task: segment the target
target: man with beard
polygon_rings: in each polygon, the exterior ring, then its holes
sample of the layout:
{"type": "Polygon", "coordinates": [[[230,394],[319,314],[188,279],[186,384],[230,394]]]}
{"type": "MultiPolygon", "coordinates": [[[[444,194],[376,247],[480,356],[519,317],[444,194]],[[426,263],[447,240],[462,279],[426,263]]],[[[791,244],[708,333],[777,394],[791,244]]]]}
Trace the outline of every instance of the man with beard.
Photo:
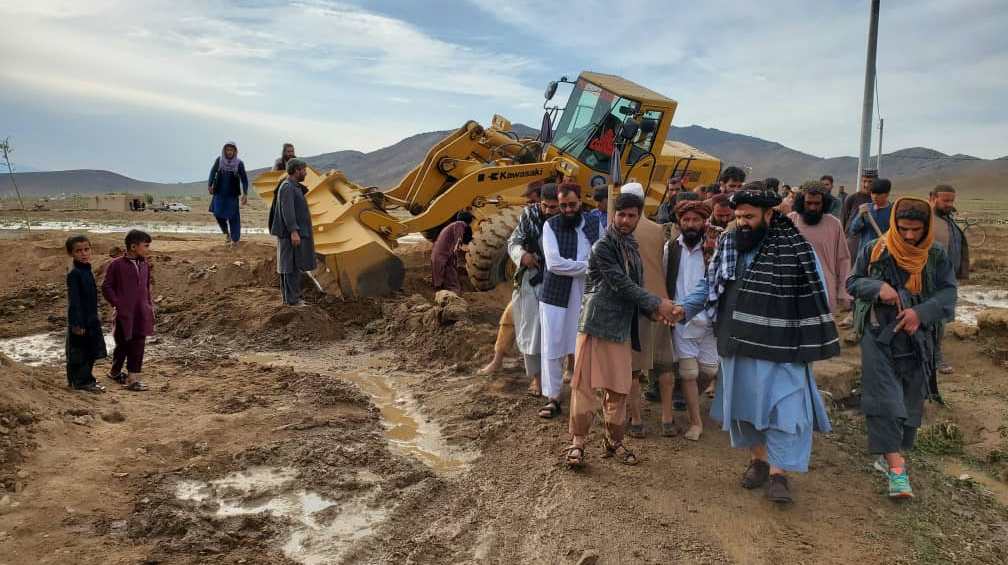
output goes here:
{"type": "Polygon", "coordinates": [[[543,395],[549,399],[547,403],[538,414],[544,418],[552,418],[560,413],[564,357],[574,353],[582,298],[591,247],[599,239],[600,225],[581,211],[581,187],[575,183],[565,181],[557,190],[560,213],[548,219],[543,226],[542,245],[546,269],[539,297],[542,366],[541,375],[543,395]]]}
{"type": "Polygon", "coordinates": [[[710,200],[712,208],[712,214],[708,223],[723,230],[727,228],[729,223],[734,219],[734,211],[731,207],[730,203],[729,196],[725,194],[716,194],[710,200]]]}
{"type": "Polygon", "coordinates": [[[667,224],[675,220],[674,211],[676,197],[679,192],[684,191],[683,180],[681,176],[673,176],[668,179],[666,194],[656,213],[655,221],[659,224],[667,224]]]}
{"type": "Polygon", "coordinates": [[[857,239],[851,237],[849,226],[854,216],[862,205],[870,203],[872,200],[870,195],[873,182],[878,176],[877,170],[872,169],[865,169],[862,174],[860,188],[858,192],[847,197],[843,204],[841,221],[848,236],[849,247],[852,253],[856,250],[857,239]]]}
{"type": "MultiPolygon", "coordinates": [[[[633,234],[643,211],[644,201],[635,194],[624,193],[617,198],[612,223],[592,250],[587,271],[587,285],[576,338],[576,358],[571,386],[572,396],[569,429],[572,436],[572,445],[566,449],[566,464],[571,467],[583,466],[585,446],[595,412],[601,407],[605,424],[605,449],[607,457],[616,457],[622,464],[635,465],[639,459],[623,442],[627,395],[631,387],[631,351],[639,348],[637,317],[641,313],[672,323],[682,310],[668,299],[662,299],[643,288],[644,270],[633,234]],[[601,392],[602,400],[598,399],[597,392],[601,392]]],[[[546,226],[558,221],[552,218],[546,226]]]]}
{"type": "Polygon", "coordinates": [[[540,377],[542,364],[541,351],[541,334],[538,292],[542,287],[545,258],[541,244],[544,222],[559,211],[557,188],[554,183],[542,184],[540,202],[529,204],[525,209],[507,243],[508,255],[516,266],[515,281],[516,285],[512,294],[512,313],[517,346],[523,357],[526,374],[530,379],[529,392],[538,397],[541,391],[540,377]]]}
{"type": "MultiPolygon", "coordinates": [[[[663,260],[665,269],[664,279],[668,294],[678,303],[682,302],[705,276],[706,268],[711,256],[705,243],[708,230],[707,220],[711,212],[709,205],[705,203],[684,201],[675,206],[681,235],[666,243],[663,260]]],[[[690,441],[698,441],[703,431],[697,380],[702,373],[711,382],[715,381],[718,367],[717,347],[710,318],[704,313],[700,313],[687,323],[675,326],[673,330],[673,340],[678,360],[679,385],[684,397],[690,424],[683,437],[690,441]]],[[[662,423],[663,435],[670,436],[675,434],[673,405],[671,400],[674,383],[671,373],[663,373],[660,377],[662,405],[662,423]]]]}
{"type": "MultiPolygon", "coordinates": [[[[513,303],[509,302],[502,313],[499,322],[498,330],[494,348],[494,355],[490,363],[479,370],[477,374],[488,375],[498,372],[503,365],[504,357],[515,341],[515,325],[512,311],[513,303]]],[[[540,201],[540,193],[544,185],[543,181],[535,181],[528,184],[523,194],[526,200],[526,210],[533,205],[537,205],[540,201]]],[[[555,214],[558,208],[555,196],[555,185],[553,185],[553,200],[545,206],[553,211],[549,215],[555,214]]],[[[516,279],[515,283],[516,289],[520,282],[516,279]]],[[[539,232],[541,236],[541,220],[539,226],[539,232]]],[[[538,395],[538,385],[534,394],[538,395]]]]}
{"type": "MultiPolygon", "coordinates": [[[[932,207],[934,216],[933,227],[935,234],[935,242],[943,245],[955,271],[957,280],[968,280],[970,267],[969,250],[968,242],[963,232],[953,218],[956,191],[951,185],[940,184],[930,194],[929,200],[932,207]]],[[[939,372],[950,375],[954,370],[952,366],[945,361],[940,348],[944,331],[939,331],[939,351],[940,359],[939,372]]],[[[936,383],[933,392],[937,393],[936,383]]]]}
{"type": "Polygon", "coordinates": [[[839,219],[842,214],[842,207],[843,203],[840,197],[834,195],[832,191],[834,186],[834,176],[826,174],[821,176],[820,181],[826,189],[826,195],[831,197],[831,203],[828,208],[825,209],[825,213],[832,215],[839,220],[839,219]]]}
{"type": "Polygon", "coordinates": [[[866,419],[869,452],[880,455],[874,466],[888,476],[888,496],[892,498],[913,498],[903,453],[913,448],[917,429],[921,423],[924,399],[929,396],[929,381],[933,378],[938,358],[938,342],[943,320],[953,317],[957,292],[955,269],[941,245],[932,245],[935,237],[929,202],[914,198],[900,198],[894,206],[889,230],[862,251],[847,282],[848,291],[855,297],[855,331],[860,338],[863,371],[861,407],[866,419]]]}
{"type": "Polygon", "coordinates": [[[823,183],[810,180],[802,185],[802,193],[795,200],[793,212],[788,216],[802,235],[814,248],[825,276],[826,286],[830,301],[831,311],[835,314],[839,308],[846,308],[850,299],[845,284],[851,268],[851,259],[839,219],[823,212],[832,207],[833,197],[829,195],[823,183]]]}
{"type": "Polygon", "coordinates": [[[767,498],[783,504],[792,500],[786,472],[807,472],[814,431],[829,432],[830,423],[811,370],[812,363],[838,355],[839,341],[822,275],[813,249],[789,220],[772,209],[780,203],[780,197],[764,189],[761,182],[753,182],[731,197],[737,229],[726,232],[721,238],[704,278],[682,303],[687,321],[705,310],[713,319],[721,370],[711,414],[729,433],[732,447],[750,449],[750,461],[740,485],[751,490],[769,483],[767,498]]]}

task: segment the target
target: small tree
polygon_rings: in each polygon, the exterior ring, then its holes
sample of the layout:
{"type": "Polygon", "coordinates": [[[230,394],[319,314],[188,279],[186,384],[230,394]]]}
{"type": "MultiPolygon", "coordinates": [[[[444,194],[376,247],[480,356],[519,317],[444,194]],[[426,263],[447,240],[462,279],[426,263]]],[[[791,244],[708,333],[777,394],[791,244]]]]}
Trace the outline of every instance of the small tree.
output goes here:
{"type": "Polygon", "coordinates": [[[0,144],[0,151],[7,167],[10,180],[12,184],[21,209],[25,215],[26,229],[30,232],[30,219],[27,208],[26,208],[19,188],[14,175],[14,167],[10,156],[13,150],[8,136],[0,144]]]}

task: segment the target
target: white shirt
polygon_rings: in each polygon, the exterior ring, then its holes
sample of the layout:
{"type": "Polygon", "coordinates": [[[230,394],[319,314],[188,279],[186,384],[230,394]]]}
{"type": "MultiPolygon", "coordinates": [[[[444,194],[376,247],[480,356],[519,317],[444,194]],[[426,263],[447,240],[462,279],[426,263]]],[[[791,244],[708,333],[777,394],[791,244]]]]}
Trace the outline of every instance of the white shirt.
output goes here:
{"type": "MultiPolygon", "coordinates": [[[[676,283],[675,302],[681,304],[689,293],[695,289],[699,281],[706,277],[706,267],[703,254],[703,239],[691,250],[684,242],[682,234],[674,241],[683,248],[680,257],[678,276],[676,283]]],[[[677,324],[674,332],[681,333],[683,337],[692,338],[700,338],[711,329],[710,319],[705,312],[701,312],[686,324],[677,324]]],[[[668,260],[667,247],[663,263],[667,266],[668,260]]]]}

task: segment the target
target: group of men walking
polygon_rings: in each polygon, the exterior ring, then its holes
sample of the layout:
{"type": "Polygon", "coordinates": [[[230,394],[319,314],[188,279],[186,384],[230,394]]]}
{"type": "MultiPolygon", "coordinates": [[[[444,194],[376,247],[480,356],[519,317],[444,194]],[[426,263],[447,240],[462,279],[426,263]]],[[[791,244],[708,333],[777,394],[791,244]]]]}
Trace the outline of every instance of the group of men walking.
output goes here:
{"type": "Polygon", "coordinates": [[[830,431],[830,421],[813,375],[814,363],[840,354],[841,340],[835,315],[851,310],[848,325],[861,345],[864,371],[862,391],[870,451],[880,457],[873,465],[888,475],[890,497],[912,497],[903,454],[912,447],[926,398],[937,399],[936,374],[941,364],[940,339],[944,324],[954,315],[957,278],[968,270],[968,248],[951,215],[956,191],[945,184],[936,187],[929,201],[905,197],[889,202],[892,183],[867,170],[860,191],[842,201],[832,194],[832,176],[805,183],[787,204],[773,182],[745,182],[745,171],[729,166],[717,185],[688,192],[678,178],[657,213],[664,226],[644,216],[645,189],[636,181],[623,185],[606,213],[582,211],[581,186],[568,182],[529,185],[526,208],[508,242],[508,255],[517,267],[512,300],[502,315],[494,359],[481,372],[496,372],[512,342],[520,351],[532,393],[546,398],[538,416],[551,419],[563,414],[565,380],[570,382],[569,432],[572,440],[564,459],[572,468],[585,465],[589,433],[596,411],[601,411],[604,426],[603,455],[633,466],[639,461],[624,436],[643,437],[640,376],[647,371],[662,402],[660,434],[697,441],[703,433],[698,379],[713,383],[711,416],[728,433],[733,447],[748,449],[750,459],[740,484],[749,489],[765,487],[769,500],[791,502],[788,472],[807,472],[814,431],[830,431]],[[684,430],[675,426],[673,404],[676,376],[689,421],[684,430]]]}

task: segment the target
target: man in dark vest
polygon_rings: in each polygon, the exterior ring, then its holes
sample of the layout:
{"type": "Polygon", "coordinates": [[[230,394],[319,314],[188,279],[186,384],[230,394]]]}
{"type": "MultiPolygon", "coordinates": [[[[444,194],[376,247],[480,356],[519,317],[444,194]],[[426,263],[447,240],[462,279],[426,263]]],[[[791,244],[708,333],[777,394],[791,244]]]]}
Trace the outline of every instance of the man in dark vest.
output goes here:
{"type": "Polygon", "coordinates": [[[793,501],[786,472],[806,472],[811,453],[813,431],[830,431],[827,413],[812,374],[812,363],[838,355],[841,346],[829,305],[824,279],[813,249],[786,216],[774,210],[782,200],[756,180],[731,196],[736,228],[723,233],[705,276],[683,302],[687,322],[704,310],[713,320],[721,371],[711,414],[729,433],[732,447],[749,449],[751,459],[740,484],[751,490],[769,483],[767,498],[780,504],[793,501]]]}
{"type": "Polygon", "coordinates": [[[928,202],[914,198],[900,198],[894,206],[889,230],[863,249],[847,282],[848,291],[855,298],[854,317],[855,331],[860,338],[863,374],[861,407],[866,419],[869,452],[880,455],[874,467],[888,475],[890,498],[913,498],[903,453],[913,448],[917,429],[921,423],[924,400],[930,395],[929,384],[937,369],[939,336],[943,320],[953,317],[957,294],[956,273],[943,247],[933,244],[932,212],[928,202]]]}
{"type": "Polygon", "coordinates": [[[560,398],[563,381],[563,358],[574,353],[582,298],[591,247],[599,239],[600,225],[581,210],[581,188],[575,183],[565,182],[557,188],[560,213],[547,220],[543,226],[542,247],[546,267],[540,297],[540,318],[542,369],[541,374],[542,391],[549,401],[540,411],[540,417],[552,418],[560,413],[560,398]]]}

